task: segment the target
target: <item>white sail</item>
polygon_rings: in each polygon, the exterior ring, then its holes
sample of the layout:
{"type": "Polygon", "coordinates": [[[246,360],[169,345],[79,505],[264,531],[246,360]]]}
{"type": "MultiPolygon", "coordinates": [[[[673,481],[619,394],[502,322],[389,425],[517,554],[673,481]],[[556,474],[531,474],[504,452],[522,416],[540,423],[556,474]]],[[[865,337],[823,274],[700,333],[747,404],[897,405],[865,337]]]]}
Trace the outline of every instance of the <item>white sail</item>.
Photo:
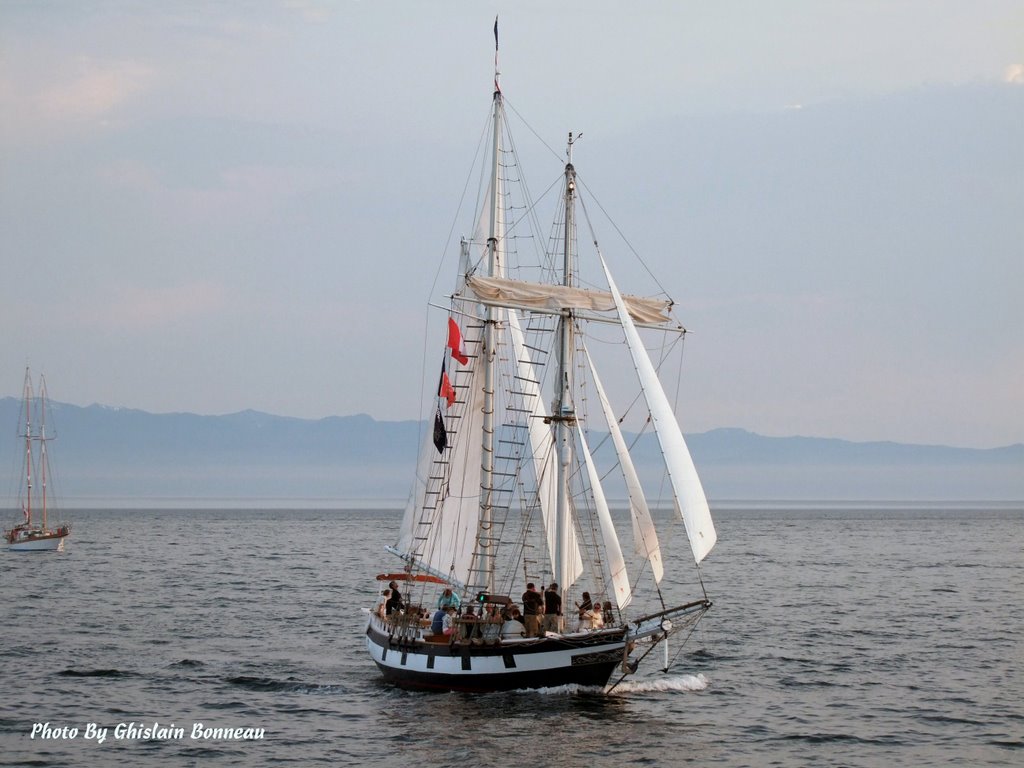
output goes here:
{"type": "Polygon", "coordinates": [[[584,346],[584,353],[588,361],[594,385],[610,432],[626,487],[630,505],[636,553],[646,558],[650,563],[655,582],[660,584],[664,573],[659,543],[656,531],[642,487],[618,423],[588,350],[584,346]]]}
{"type": "Polygon", "coordinates": [[[450,471],[446,495],[440,502],[443,532],[436,541],[435,567],[444,568],[450,561],[453,574],[458,581],[468,584],[479,518],[481,478],[481,446],[478,438],[482,428],[483,414],[483,388],[477,380],[481,376],[475,371],[467,388],[468,396],[465,410],[457,428],[460,434],[449,449],[448,459],[450,471]]]}
{"type": "MultiPolygon", "coordinates": [[[[511,308],[559,311],[567,309],[612,312],[616,306],[611,293],[556,284],[545,284],[505,278],[501,276],[487,277],[480,275],[473,275],[467,278],[467,283],[478,296],[487,301],[511,308]]],[[[632,296],[628,296],[623,299],[631,315],[637,322],[655,324],[671,321],[666,311],[671,307],[671,301],[632,296]]]]}
{"type": "MultiPolygon", "coordinates": [[[[557,499],[556,476],[556,454],[552,431],[546,422],[549,418],[540,389],[535,368],[529,354],[517,315],[514,311],[507,311],[507,318],[519,377],[519,385],[522,389],[531,409],[528,425],[532,457],[537,483],[537,494],[542,516],[552,568],[555,560],[557,499]]],[[[577,580],[584,568],[575,530],[570,527],[568,545],[571,559],[562,589],[566,589],[577,580]]]]}
{"type": "Polygon", "coordinates": [[[717,537],[704,491],[679,426],[663,388],[604,259],[599,256],[611,292],[614,297],[620,320],[651,416],[671,482],[676,506],[685,526],[695,561],[699,564],[713,548],[717,537]]]}
{"type": "MultiPolygon", "coordinates": [[[[405,512],[399,540],[393,550],[404,559],[415,561],[433,573],[462,586],[469,584],[479,518],[481,474],[481,447],[478,437],[482,428],[483,410],[483,389],[480,376],[472,359],[470,368],[453,371],[457,390],[467,393],[465,404],[454,413],[443,414],[451,439],[443,454],[439,454],[430,435],[423,446],[413,490],[405,512]]],[[[467,346],[480,340],[466,339],[467,346]]]]}
{"type": "Polygon", "coordinates": [[[611,574],[613,591],[619,608],[623,609],[631,602],[632,596],[625,562],[603,490],[598,472],[594,464],[581,427],[577,421],[577,429],[579,444],[579,450],[583,455],[599,521],[605,550],[606,562],[611,574]]]}

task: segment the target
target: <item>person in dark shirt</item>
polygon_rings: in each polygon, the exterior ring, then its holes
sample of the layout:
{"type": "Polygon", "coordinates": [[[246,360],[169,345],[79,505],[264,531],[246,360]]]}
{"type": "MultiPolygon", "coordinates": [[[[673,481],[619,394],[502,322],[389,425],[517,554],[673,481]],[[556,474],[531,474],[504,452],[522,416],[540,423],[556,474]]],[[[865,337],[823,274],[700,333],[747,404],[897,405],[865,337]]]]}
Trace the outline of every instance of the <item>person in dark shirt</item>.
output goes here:
{"type": "Polygon", "coordinates": [[[542,612],[544,605],[544,600],[541,594],[536,591],[535,583],[527,583],[527,591],[523,593],[522,597],[523,609],[523,622],[525,626],[527,637],[539,637],[542,635],[541,626],[542,612]]]}
{"type": "Polygon", "coordinates": [[[401,594],[395,581],[389,582],[389,588],[391,592],[391,596],[387,601],[385,605],[385,613],[389,615],[394,612],[403,610],[405,606],[401,594]]]}
{"type": "Polygon", "coordinates": [[[560,596],[557,591],[559,586],[553,582],[544,593],[544,630],[552,632],[561,632],[561,618],[562,612],[561,605],[562,601],[560,596]]]}

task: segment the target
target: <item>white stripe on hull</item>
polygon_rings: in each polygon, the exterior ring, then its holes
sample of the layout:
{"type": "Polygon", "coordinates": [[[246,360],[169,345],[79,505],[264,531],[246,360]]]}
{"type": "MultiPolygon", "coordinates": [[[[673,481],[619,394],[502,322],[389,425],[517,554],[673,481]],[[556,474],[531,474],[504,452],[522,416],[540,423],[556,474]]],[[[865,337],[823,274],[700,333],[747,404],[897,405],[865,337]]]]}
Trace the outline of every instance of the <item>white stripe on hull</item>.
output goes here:
{"type": "Polygon", "coordinates": [[[47,537],[49,538],[32,539],[9,544],[8,548],[12,551],[63,551],[64,545],[64,537],[47,537]]]}

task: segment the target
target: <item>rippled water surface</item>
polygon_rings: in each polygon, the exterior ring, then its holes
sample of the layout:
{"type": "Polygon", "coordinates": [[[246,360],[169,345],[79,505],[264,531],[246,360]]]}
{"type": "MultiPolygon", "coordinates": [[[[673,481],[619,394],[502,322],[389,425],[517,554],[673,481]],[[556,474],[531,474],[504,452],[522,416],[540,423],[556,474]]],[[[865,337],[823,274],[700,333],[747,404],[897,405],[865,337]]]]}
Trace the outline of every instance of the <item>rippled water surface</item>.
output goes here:
{"type": "Polygon", "coordinates": [[[716,511],[719,544],[702,569],[714,607],[666,675],[652,665],[610,694],[581,689],[484,695],[404,693],[384,686],[362,647],[363,609],[375,591],[370,576],[388,564],[381,551],[397,527],[398,513],[374,511],[119,511],[74,513],[74,533],[64,554],[0,553],[0,764],[50,766],[269,765],[489,765],[508,755],[535,755],[542,765],[683,765],[760,766],[1023,765],[1024,759],[1024,512],[1020,507],[803,508],[755,505],[716,511]],[[259,740],[191,739],[196,723],[205,728],[265,729],[259,740]],[[148,739],[113,734],[116,726],[152,727],[173,729],[148,739]],[[84,736],[89,723],[109,730],[103,744],[84,736]],[[50,738],[30,737],[36,724],[50,723],[50,738]]]}

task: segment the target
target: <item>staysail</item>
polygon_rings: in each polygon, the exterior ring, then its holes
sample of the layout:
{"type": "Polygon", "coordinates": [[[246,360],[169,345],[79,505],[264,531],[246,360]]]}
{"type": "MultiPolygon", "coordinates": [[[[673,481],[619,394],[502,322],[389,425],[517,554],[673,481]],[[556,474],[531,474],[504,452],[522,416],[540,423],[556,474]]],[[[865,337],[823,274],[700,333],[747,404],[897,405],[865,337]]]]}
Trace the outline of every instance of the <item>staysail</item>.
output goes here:
{"type": "Polygon", "coordinates": [[[610,432],[629,498],[636,553],[646,558],[650,563],[655,582],[660,583],[664,573],[658,538],[652,517],[634,465],[616,418],[588,350],[584,347],[584,352],[590,368],[594,388],[599,398],[603,413],[610,432]]]}
{"type": "Polygon", "coordinates": [[[676,506],[685,526],[695,561],[699,564],[713,548],[717,537],[704,491],[682,433],[660,381],[604,259],[598,254],[608,283],[651,416],[671,482],[676,506]]]}
{"type": "Polygon", "coordinates": [[[625,562],[603,490],[600,476],[595,466],[581,427],[577,421],[578,447],[583,456],[597,512],[609,570],[611,576],[613,589],[618,607],[623,610],[631,601],[632,595],[625,562]]]}

